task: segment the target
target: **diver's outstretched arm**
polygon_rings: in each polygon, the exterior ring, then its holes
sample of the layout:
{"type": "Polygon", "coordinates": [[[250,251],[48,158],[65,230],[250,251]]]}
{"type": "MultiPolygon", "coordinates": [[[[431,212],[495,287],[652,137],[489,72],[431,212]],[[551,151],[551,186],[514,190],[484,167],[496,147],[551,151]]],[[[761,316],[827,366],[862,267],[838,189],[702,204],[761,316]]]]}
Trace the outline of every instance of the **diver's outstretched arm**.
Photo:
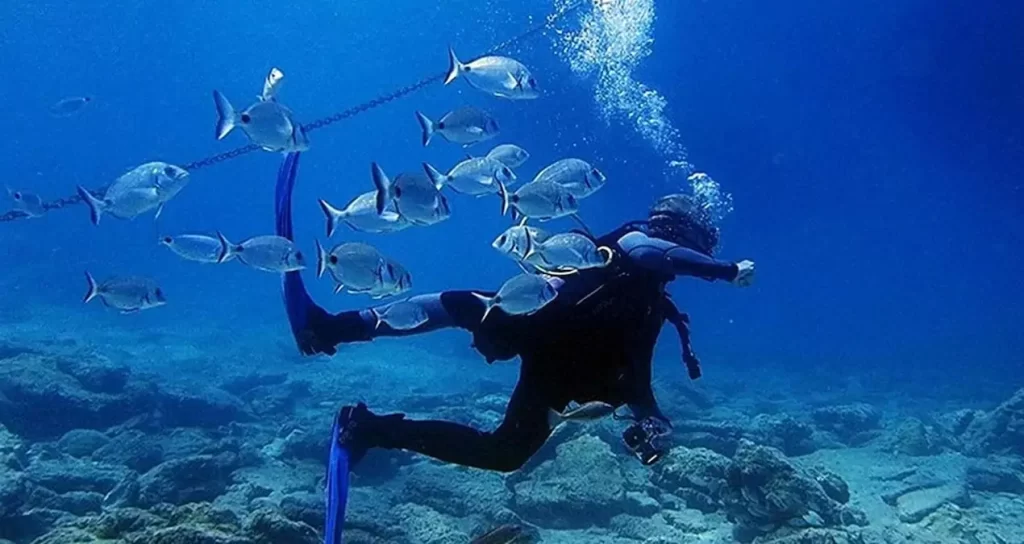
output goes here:
{"type": "Polygon", "coordinates": [[[734,281],[740,272],[738,264],[719,260],[671,242],[650,236],[638,231],[627,233],[618,242],[625,252],[627,257],[644,267],[671,275],[683,275],[699,277],[711,280],[734,281]]]}
{"type": "Polygon", "coordinates": [[[473,293],[490,294],[482,291],[447,291],[440,293],[415,296],[406,301],[419,305],[427,315],[427,322],[408,330],[397,330],[378,320],[376,314],[384,310],[387,304],[370,309],[343,312],[332,315],[314,304],[309,308],[308,325],[299,341],[302,352],[308,355],[322,353],[334,355],[337,344],[369,341],[380,336],[408,336],[454,327],[472,330],[480,324],[485,309],[483,304],[473,293]]]}

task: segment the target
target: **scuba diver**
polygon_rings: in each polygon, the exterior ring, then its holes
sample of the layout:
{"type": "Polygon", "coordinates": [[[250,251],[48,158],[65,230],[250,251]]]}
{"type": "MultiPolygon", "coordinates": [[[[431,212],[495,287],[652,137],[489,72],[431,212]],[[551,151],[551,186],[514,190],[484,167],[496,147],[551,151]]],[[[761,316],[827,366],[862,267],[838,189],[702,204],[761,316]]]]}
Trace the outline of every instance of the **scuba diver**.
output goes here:
{"type": "Polygon", "coordinates": [[[713,258],[720,234],[703,209],[688,195],[674,194],[659,199],[650,210],[648,220],[631,222],[595,240],[612,251],[609,265],[559,277],[543,275],[558,292],[553,301],[531,315],[510,315],[496,307],[484,321],[485,304],[475,294],[494,295],[488,291],[455,290],[412,297],[409,301],[421,306],[429,320],[412,330],[395,330],[377,320],[372,309],[329,314],[303,293],[289,303],[289,315],[300,350],[305,354],[335,354],[339,344],[369,341],[377,337],[419,334],[453,326],[472,332],[473,346],[490,362],[521,357],[520,374],[501,424],[490,433],[452,422],[407,419],[403,414],[376,415],[363,404],[343,407],[336,419],[334,435],[354,466],[370,447],[413,451],[450,463],[503,472],[516,471],[543,445],[553,430],[549,423],[550,410],[561,412],[572,402],[602,401],[616,408],[628,405],[634,422],[622,433],[625,444],[645,466],[652,464],[664,454],[663,440],[672,427],[655,402],[651,384],[653,351],[662,326],[667,321],[675,326],[682,344],[683,359],[692,380],[701,377],[700,364],[690,345],[689,318],[671,302],[665,286],[680,275],[749,286],[755,277],[753,261],[726,262],[713,258]]]}

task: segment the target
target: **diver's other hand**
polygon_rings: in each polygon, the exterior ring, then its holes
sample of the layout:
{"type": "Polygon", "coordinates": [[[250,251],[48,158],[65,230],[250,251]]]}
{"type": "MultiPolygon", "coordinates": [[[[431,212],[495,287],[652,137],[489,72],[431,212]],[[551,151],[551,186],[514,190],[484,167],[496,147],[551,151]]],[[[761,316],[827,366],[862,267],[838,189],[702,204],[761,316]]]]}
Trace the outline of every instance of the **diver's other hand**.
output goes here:
{"type": "Polygon", "coordinates": [[[732,281],[733,284],[741,287],[747,287],[753,284],[755,276],[755,262],[748,260],[744,260],[737,263],[737,267],[738,271],[736,276],[732,281]]]}

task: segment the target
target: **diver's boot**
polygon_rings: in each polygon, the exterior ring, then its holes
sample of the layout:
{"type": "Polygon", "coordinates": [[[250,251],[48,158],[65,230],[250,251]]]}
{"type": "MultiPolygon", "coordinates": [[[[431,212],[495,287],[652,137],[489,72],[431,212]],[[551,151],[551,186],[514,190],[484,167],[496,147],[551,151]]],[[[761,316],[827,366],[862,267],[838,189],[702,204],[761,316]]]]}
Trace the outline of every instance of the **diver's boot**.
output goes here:
{"type": "Polygon", "coordinates": [[[333,355],[337,352],[337,344],[360,341],[370,341],[373,337],[372,327],[366,322],[358,311],[343,312],[336,315],[330,314],[318,306],[313,305],[307,309],[305,326],[295,334],[300,351],[306,355],[322,354],[333,355]]]}
{"type": "Polygon", "coordinates": [[[379,437],[387,435],[387,426],[405,418],[404,414],[394,414],[383,416],[376,415],[369,411],[366,405],[361,402],[355,406],[347,406],[342,408],[338,415],[338,421],[340,430],[339,442],[348,452],[350,465],[355,466],[363,457],[369,448],[378,446],[379,437]]]}

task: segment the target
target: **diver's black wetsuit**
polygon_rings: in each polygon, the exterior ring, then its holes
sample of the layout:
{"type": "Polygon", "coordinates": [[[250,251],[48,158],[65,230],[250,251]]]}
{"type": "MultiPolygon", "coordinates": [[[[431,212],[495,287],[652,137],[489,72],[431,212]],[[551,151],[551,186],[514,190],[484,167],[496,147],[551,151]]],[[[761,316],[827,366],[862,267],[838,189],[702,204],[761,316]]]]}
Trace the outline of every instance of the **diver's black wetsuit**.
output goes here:
{"type": "Polygon", "coordinates": [[[689,346],[688,319],[668,300],[665,285],[679,275],[731,281],[737,276],[738,266],[645,234],[644,223],[630,223],[599,239],[598,243],[615,251],[611,265],[556,279],[559,295],[539,312],[528,316],[513,316],[496,309],[481,323],[484,307],[471,291],[451,291],[409,299],[422,305],[430,320],[412,331],[394,331],[384,324],[374,331],[375,319],[369,310],[329,315],[316,307],[310,318],[310,330],[301,347],[306,353],[333,352],[337,343],[369,340],[374,337],[417,334],[445,327],[460,327],[473,332],[474,346],[491,362],[520,356],[522,362],[518,381],[501,424],[492,433],[449,422],[408,420],[402,415],[376,416],[364,411],[353,432],[361,446],[411,450],[455,464],[508,472],[521,467],[542,445],[551,433],[547,417],[550,410],[562,411],[571,402],[603,401],[617,407],[627,403],[639,421],[654,418],[668,423],[656,404],[651,386],[651,363],[656,340],[666,319],[678,327],[691,377],[699,377],[699,368],[689,346]]]}

